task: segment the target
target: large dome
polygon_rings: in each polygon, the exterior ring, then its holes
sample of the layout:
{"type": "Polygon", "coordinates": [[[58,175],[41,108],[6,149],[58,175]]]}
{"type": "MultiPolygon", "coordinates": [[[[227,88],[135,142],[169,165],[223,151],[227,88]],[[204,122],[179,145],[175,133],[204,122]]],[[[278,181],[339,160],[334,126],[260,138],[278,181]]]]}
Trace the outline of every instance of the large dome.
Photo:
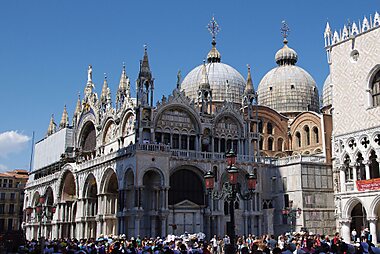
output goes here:
{"type": "MultiPolygon", "coordinates": [[[[238,71],[232,67],[226,64],[218,62],[208,62],[206,65],[207,75],[211,90],[212,90],[212,96],[213,102],[220,102],[225,100],[229,101],[231,100],[236,103],[241,103],[241,95],[243,94],[246,82],[242,75],[238,71]]],[[[187,74],[182,83],[181,88],[189,98],[196,100],[198,92],[199,86],[202,81],[202,66],[204,65],[199,65],[187,74]]]]}
{"type": "Polygon", "coordinates": [[[323,86],[323,107],[324,107],[328,106],[332,104],[332,87],[333,85],[331,81],[331,78],[330,74],[329,74],[326,79],[323,86]]]}
{"type": "Polygon", "coordinates": [[[258,87],[258,103],[261,105],[267,106],[281,113],[296,113],[310,110],[318,112],[319,110],[319,101],[318,90],[315,81],[307,71],[295,65],[298,59],[297,53],[292,49],[287,46],[287,41],[284,39],[284,47],[277,52],[275,57],[278,67],[271,70],[263,77],[258,87]]]}

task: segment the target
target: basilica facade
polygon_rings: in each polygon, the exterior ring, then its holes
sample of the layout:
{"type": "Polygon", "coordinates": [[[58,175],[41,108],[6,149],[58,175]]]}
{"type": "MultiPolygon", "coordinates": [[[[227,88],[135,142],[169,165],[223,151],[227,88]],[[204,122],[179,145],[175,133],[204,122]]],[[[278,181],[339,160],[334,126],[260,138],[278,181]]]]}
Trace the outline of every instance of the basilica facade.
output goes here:
{"type": "MultiPolygon", "coordinates": [[[[34,168],[30,175],[25,192],[25,209],[29,211],[25,218],[24,227],[28,239],[37,238],[39,234],[49,238],[66,237],[87,238],[107,234],[125,234],[129,236],[164,236],[168,234],[177,234],[203,232],[209,236],[214,234],[225,235],[229,218],[228,201],[211,199],[207,193],[203,177],[206,172],[212,171],[215,177],[216,189],[220,191],[223,182],[227,181],[225,153],[232,149],[237,155],[237,166],[239,170],[239,180],[243,189],[247,189],[245,174],[256,171],[258,176],[257,186],[251,200],[247,201],[240,197],[235,204],[236,234],[246,234],[281,233],[287,230],[307,230],[319,233],[332,233],[335,229],[334,183],[331,162],[331,139],[332,125],[331,110],[320,110],[318,89],[312,75],[297,65],[298,53],[288,46],[287,31],[285,26],[283,45],[275,55],[276,66],[263,77],[256,91],[249,66],[246,79],[234,68],[222,62],[222,57],[216,46],[216,30],[212,30],[212,43],[206,61],[189,72],[183,79],[178,74],[178,81],[173,87],[173,92],[154,103],[154,78],[150,68],[147,49],[145,49],[136,81],[136,94],[132,97],[129,77],[124,66],[114,98],[105,77],[100,95],[95,92],[91,65],[88,69],[83,98],[78,99],[71,123],[65,107],[59,126],[51,119],[46,137],[35,144],[34,168]],[[46,211],[43,217],[37,215],[36,208],[40,206],[41,196],[45,197],[43,206],[46,211]],[[292,217],[283,215],[282,210],[294,211],[299,209],[303,211],[292,217]],[[54,214],[49,207],[56,207],[54,214]]],[[[213,18],[211,27],[218,26],[213,18]]]]}

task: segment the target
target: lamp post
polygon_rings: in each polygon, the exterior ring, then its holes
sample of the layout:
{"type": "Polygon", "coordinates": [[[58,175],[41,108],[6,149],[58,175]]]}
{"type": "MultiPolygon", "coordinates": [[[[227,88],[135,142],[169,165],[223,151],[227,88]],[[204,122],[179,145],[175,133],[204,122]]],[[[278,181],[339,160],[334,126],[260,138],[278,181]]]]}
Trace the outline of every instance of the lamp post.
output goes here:
{"type": "MultiPolygon", "coordinates": [[[[43,247],[44,242],[42,239],[42,228],[43,220],[44,218],[48,219],[52,219],[54,214],[56,211],[56,204],[50,205],[45,204],[46,198],[45,196],[40,196],[39,200],[35,208],[36,217],[34,218],[37,218],[39,222],[39,230],[38,237],[40,242],[41,250],[43,253],[44,245],[43,247]]],[[[33,213],[33,208],[29,206],[25,210],[26,214],[29,216],[33,213]]]]}
{"type": "Polygon", "coordinates": [[[293,233],[295,230],[295,220],[300,217],[301,213],[302,213],[302,209],[300,208],[294,208],[292,207],[293,203],[293,201],[290,201],[290,203],[289,207],[284,207],[286,208],[282,209],[282,213],[287,219],[287,223],[290,219],[291,225],[291,232],[289,233],[293,233]]]}
{"type": "Polygon", "coordinates": [[[207,193],[212,199],[217,200],[222,199],[229,202],[230,224],[229,230],[227,230],[228,235],[230,239],[230,244],[226,248],[226,254],[233,254],[236,252],[235,245],[235,235],[236,237],[235,228],[235,209],[234,205],[238,198],[245,200],[251,200],[254,196],[254,192],[256,188],[257,180],[257,170],[256,168],[251,172],[246,175],[247,184],[248,190],[244,192],[242,190],[241,185],[238,181],[239,172],[240,170],[235,166],[236,160],[236,155],[232,149],[226,153],[227,165],[226,169],[228,176],[228,181],[223,183],[221,192],[214,190],[215,181],[215,177],[212,171],[208,171],[204,176],[207,193]]]}

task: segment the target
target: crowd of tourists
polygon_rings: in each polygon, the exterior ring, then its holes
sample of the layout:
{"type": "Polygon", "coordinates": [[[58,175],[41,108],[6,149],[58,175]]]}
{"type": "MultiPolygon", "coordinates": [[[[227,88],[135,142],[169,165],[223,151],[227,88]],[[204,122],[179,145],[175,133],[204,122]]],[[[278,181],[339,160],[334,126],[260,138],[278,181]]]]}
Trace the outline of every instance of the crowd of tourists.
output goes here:
{"type": "Polygon", "coordinates": [[[28,242],[23,246],[19,246],[18,253],[35,253],[54,254],[58,253],[71,254],[118,254],[120,253],[131,254],[219,254],[232,253],[231,249],[240,254],[319,254],[331,253],[344,254],[380,254],[380,250],[374,246],[368,236],[362,236],[360,240],[353,244],[345,243],[337,232],[331,239],[328,235],[322,235],[304,232],[300,232],[292,234],[288,233],[275,237],[271,235],[256,236],[252,235],[236,237],[235,246],[230,245],[231,241],[228,236],[220,237],[215,235],[207,241],[204,233],[192,234],[186,234],[179,236],[169,235],[165,238],[132,237],[128,239],[125,235],[115,236],[101,236],[96,239],[62,239],[44,240],[41,247],[40,241],[33,240],[28,242]]]}

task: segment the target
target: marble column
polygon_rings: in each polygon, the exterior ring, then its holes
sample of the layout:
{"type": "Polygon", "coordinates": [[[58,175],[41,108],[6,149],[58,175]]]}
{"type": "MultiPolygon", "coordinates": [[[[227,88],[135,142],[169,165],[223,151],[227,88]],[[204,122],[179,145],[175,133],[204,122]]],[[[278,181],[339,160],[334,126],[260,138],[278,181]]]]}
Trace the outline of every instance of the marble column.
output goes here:
{"type": "Polygon", "coordinates": [[[353,170],[353,176],[354,186],[354,190],[357,191],[357,187],[356,183],[358,178],[357,177],[357,166],[353,165],[352,164],[353,170]]]}
{"type": "Polygon", "coordinates": [[[376,217],[370,217],[366,219],[368,220],[366,221],[369,221],[370,233],[372,236],[372,244],[373,242],[376,246],[377,244],[377,222],[378,218],[376,217]]]}
{"type": "Polygon", "coordinates": [[[350,238],[350,227],[351,219],[347,218],[348,219],[340,219],[341,229],[341,236],[345,242],[349,243],[351,239],[350,238]]]}
{"type": "Polygon", "coordinates": [[[347,190],[346,187],[346,183],[345,174],[344,170],[349,170],[345,168],[341,168],[339,172],[340,174],[340,181],[341,191],[344,192],[347,190]]]}
{"type": "Polygon", "coordinates": [[[366,162],[363,162],[365,166],[366,179],[369,180],[367,179],[371,179],[370,172],[370,168],[369,161],[364,161],[366,162]]]}

